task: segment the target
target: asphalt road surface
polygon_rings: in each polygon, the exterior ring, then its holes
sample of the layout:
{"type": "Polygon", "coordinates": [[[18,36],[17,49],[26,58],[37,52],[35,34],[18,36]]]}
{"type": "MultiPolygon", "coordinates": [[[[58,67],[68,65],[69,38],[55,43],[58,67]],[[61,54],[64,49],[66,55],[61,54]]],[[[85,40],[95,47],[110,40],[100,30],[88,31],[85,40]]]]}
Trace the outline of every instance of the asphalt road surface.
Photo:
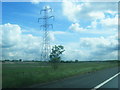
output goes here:
{"type": "Polygon", "coordinates": [[[118,88],[119,87],[120,88],[118,85],[119,84],[118,79],[119,77],[120,79],[120,75],[119,75],[107,83],[105,84],[101,87],[99,88],[118,88]]]}
{"type": "Polygon", "coordinates": [[[111,68],[102,70],[95,72],[89,73],[82,75],[80,75],[68,78],[61,80],[48,83],[44,84],[40,84],[31,86],[30,88],[88,88],[92,89],[98,86],[98,88],[120,88],[118,85],[119,84],[118,80],[120,79],[118,79],[120,76],[120,74],[118,74],[120,69],[120,67],[118,70],[118,67],[114,67],[116,68],[111,68]],[[111,77],[111,80],[108,81],[108,79],[110,79],[111,77]],[[118,75],[116,75],[117,73],[118,75]],[[114,75],[114,79],[113,77],[114,75]],[[107,79],[107,83],[106,81],[107,79]]]}

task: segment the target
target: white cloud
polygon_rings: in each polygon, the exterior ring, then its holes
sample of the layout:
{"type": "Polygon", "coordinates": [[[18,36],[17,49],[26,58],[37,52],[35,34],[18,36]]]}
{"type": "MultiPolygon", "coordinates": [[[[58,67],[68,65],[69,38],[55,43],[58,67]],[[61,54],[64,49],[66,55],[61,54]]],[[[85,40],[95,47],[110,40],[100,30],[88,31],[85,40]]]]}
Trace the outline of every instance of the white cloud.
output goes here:
{"type": "Polygon", "coordinates": [[[39,4],[41,0],[31,0],[32,4],[39,4]]]}
{"type": "Polygon", "coordinates": [[[98,46],[103,47],[108,47],[113,45],[117,45],[118,43],[116,39],[118,39],[114,37],[113,39],[113,36],[110,36],[106,38],[104,37],[90,38],[81,38],[80,40],[82,44],[85,44],[85,46],[91,46],[92,48],[96,47],[100,47],[98,46]],[[97,42],[97,43],[96,44],[96,42],[97,42]]]}
{"type": "MultiPolygon", "coordinates": [[[[21,59],[19,58],[26,60],[31,60],[35,59],[39,60],[40,58],[42,43],[42,37],[40,36],[36,36],[32,35],[35,33],[39,33],[41,35],[42,32],[35,30],[33,32],[33,29],[31,35],[30,32],[31,30],[23,30],[19,25],[15,24],[6,23],[8,24],[1,25],[0,28],[3,28],[0,31],[2,33],[2,37],[0,38],[2,42],[0,44],[1,47],[0,48],[2,48],[3,51],[1,56],[0,57],[2,57],[4,59],[21,59]],[[29,31],[29,34],[27,34],[23,33],[27,31],[27,32],[29,31]]],[[[56,40],[55,37],[57,35],[61,35],[66,34],[66,32],[60,31],[53,31],[49,32],[50,36],[50,40],[51,42],[56,40]]]]}
{"type": "Polygon", "coordinates": [[[84,60],[82,61],[89,60],[88,58],[89,54],[89,52],[81,48],[80,43],[81,42],[69,42],[71,43],[67,43],[64,45],[65,49],[64,55],[63,59],[66,60],[82,60],[80,61],[84,60]]]}
{"type": "Polygon", "coordinates": [[[20,39],[21,39],[20,34],[21,36],[21,28],[17,25],[12,24],[14,25],[12,25],[8,23],[9,24],[4,24],[3,26],[1,25],[0,27],[2,27],[2,47],[11,47],[19,43],[20,39]],[[11,36],[12,36],[12,37],[11,38],[11,36]]]}
{"type": "Polygon", "coordinates": [[[55,41],[56,39],[55,40],[55,35],[62,35],[67,33],[63,31],[50,31],[49,33],[51,41],[55,41]]]}
{"type": "Polygon", "coordinates": [[[91,12],[90,11],[89,16],[95,19],[104,19],[105,17],[104,13],[102,12],[91,12]]]}
{"type": "Polygon", "coordinates": [[[90,25],[86,26],[87,27],[83,27],[78,23],[72,23],[69,27],[69,29],[76,32],[85,33],[89,33],[104,34],[113,34],[118,33],[118,15],[115,15],[115,16],[111,18],[110,17],[104,18],[100,18],[102,19],[97,20],[98,18],[95,19],[91,21],[90,25]]]}
{"type": "Polygon", "coordinates": [[[89,47],[91,51],[90,54],[92,55],[90,57],[93,59],[117,59],[117,52],[118,48],[117,50],[118,42],[117,37],[115,36],[109,36],[107,37],[90,38],[81,38],[81,44],[84,48],[87,47],[89,47]],[[114,53],[113,55],[111,54],[114,53]],[[85,47],[84,46],[85,44],[85,47]]]}
{"type": "Polygon", "coordinates": [[[97,25],[98,23],[95,19],[92,23],[91,21],[91,26],[89,27],[93,28],[97,28],[97,25]]]}
{"type": "Polygon", "coordinates": [[[100,36],[102,37],[89,38],[91,37],[85,38],[80,38],[80,41],[79,42],[75,42],[71,43],[65,45],[65,49],[66,49],[64,57],[65,59],[74,60],[76,59],[81,60],[108,60],[117,59],[118,55],[118,42],[117,38],[118,38],[117,34],[113,36],[104,37],[100,36]]]}
{"type": "Polygon", "coordinates": [[[49,33],[49,35],[51,39],[51,41],[55,41],[55,37],[53,33],[49,33]]]}
{"type": "Polygon", "coordinates": [[[73,24],[68,28],[71,30],[79,32],[84,31],[86,30],[81,27],[80,26],[78,23],[75,23],[73,24]]]}
{"type": "Polygon", "coordinates": [[[106,18],[101,20],[100,23],[103,25],[107,26],[111,26],[118,25],[118,15],[117,15],[113,18],[106,18]]]}
{"type": "Polygon", "coordinates": [[[41,37],[37,37],[32,35],[33,34],[25,34],[25,36],[22,32],[22,30],[19,25],[13,24],[8,23],[8,24],[1,25],[0,27],[2,27],[2,42],[0,46],[2,46],[2,56],[0,56],[4,59],[21,59],[19,58],[30,60],[35,58],[33,57],[38,57],[38,55],[40,55],[41,39],[41,37]]]}
{"type": "Polygon", "coordinates": [[[85,2],[83,1],[82,3],[78,2],[66,1],[64,2],[63,3],[63,13],[68,19],[69,20],[74,23],[76,22],[80,22],[84,21],[87,22],[97,19],[101,19],[105,18],[105,17],[104,13],[108,13],[112,15],[115,15],[118,10],[117,3],[103,2],[85,2]]]}
{"type": "MultiPolygon", "coordinates": [[[[0,26],[4,29],[2,29],[2,33],[4,33],[3,37],[2,35],[2,40],[5,40],[6,42],[3,41],[2,48],[3,51],[2,54],[3,59],[21,59],[19,58],[26,60],[40,59],[40,57],[41,49],[40,51],[41,45],[41,37],[35,36],[34,36],[31,34],[23,34],[22,29],[19,25],[11,24],[8,23],[0,26]]],[[[85,38],[80,38],[80,41],[78,42],[74,42],[64,43],[63,46],[64,46],[66,51],[63,54],[63,59],[66,60],[76,60],[74,59],[83,60],[88,60],[109,59],[116,59],[117,57],[117,48],[118,42],[117,40],[118,36],[117,34],[113,36],[103,37],[99,37],[89,38],[91,37],[85,38]]],[[[59,31],[53,31],[50,33],[53,33],[53,38],[56,39],[55,36],[56,35],[61,35],[62,38],[62,35],[66,35],[65,39],[66,38],[68,38],[67,36],[67,32],[59,31]]]]}
{"type": "Polygon", "coordinates": [[[112,15],[116,15],[118,12],[118,11],[106,10],[105,13],[108,13],[112,15]]]}
{"type": "Polygon", "coordinates": [[[77,22],[78,21],[77,18],[78,15],[81,10],[82,6],[83,5],[77,5],[74,3],[70,1],[64,1],[63,4],[63,14],[68,17],[69,20],[73,22],[77,22]]]}

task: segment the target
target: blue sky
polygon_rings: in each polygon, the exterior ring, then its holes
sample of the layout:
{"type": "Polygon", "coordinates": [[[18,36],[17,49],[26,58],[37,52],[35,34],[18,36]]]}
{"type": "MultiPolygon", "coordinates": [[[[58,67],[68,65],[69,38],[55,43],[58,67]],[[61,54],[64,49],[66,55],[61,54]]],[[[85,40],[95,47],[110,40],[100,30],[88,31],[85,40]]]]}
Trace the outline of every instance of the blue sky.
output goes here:
{"type": "Polygon", "coordinates": [[[30,2],[3,2],[2,5],[2,23],[1,27],[3,28],[2,31],[4,36],[1,38],[3,46],[2,48],[4,51],[2,55],[4,59],[10,58],[8,59],[16,59],[20,58],[28,60],[33,59],[39,59],[39,54],[40,56],[41,51],[36,48],[40,48],[41,44],[42,37],[41,34],[40,23],[37,22],[39,17],[41,17],[40,15],[40,11],[44,6],[48,6],[52,8],[53,10],[52,15],[56,16],[54,21],[50,20],[49,24],[53,24],[53,29],[49,28],[50,33],[49,31],[51,41],[51,45],[60,44],[61,44],[65,47],[66,51],[63,55],[63,59],[66,60],[76,60],[74,59],[83,60],[96,60],[100,59],[102,60],[113,59],[117,59],[117,52],[116,48],[118,44],[117,42],[118,26],[117,19],[118,21],[118,8],[117,3],[113,2],[75,2],[67,1],[63,2],[36,2],[38,3],[30,2]],[[24,56],[23,56],[19,54],[23,54],[24,52],[24,56]],[[106,54],[101,54],[104,52],[106,54]],[[21,43],[20,45],[17,43],[21,43]],[[95,52],[100,52],[98,53],[95,52]]]}
{"type": "Polygon", "coordinates": [[[67,28],[70,24],[70,22],[66,19],[68,18],[64,17],[62,13],[61,14],[62,10],[61,4],[60,2],[52,3],[53,2],[45,3],[44,2],[39,4],[40,5],[35,5],[30,2],[4,2],[3,5],[3,24],[5,23],[9,23],[18,24],[24,28],[27,27],[37,29],[39,29],[39,23],[37,21],[38,18],[41,17],[39,13],[40,13],[40,11],[44,6],[48,5],[54,10],[53,14],[55,17],[55,22],[51,22],[55,25],[54,26],[53,30],[66,30],[67,28]],[[64,22],[64,24],[60,23],[63,22],[64,22]]]}

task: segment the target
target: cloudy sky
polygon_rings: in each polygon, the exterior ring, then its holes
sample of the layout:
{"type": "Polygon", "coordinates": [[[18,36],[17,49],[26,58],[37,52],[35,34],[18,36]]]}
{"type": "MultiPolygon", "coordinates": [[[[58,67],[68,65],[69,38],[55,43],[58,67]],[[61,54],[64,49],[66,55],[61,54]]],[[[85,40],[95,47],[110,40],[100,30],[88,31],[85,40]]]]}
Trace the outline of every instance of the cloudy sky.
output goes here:
{"type": "Polygon", "coordinates": [[[64,46],[66,51],[63,53],[62,58],[64,60],[74,60],[76,59],[81,61],[88,60],[88,61],[93,60],[110,60],[117,59],[118,57],[118,7],[118,3],[116,2],[77,2],[65,1],[63,2],[3,2],[2,5],[2,25],[0,25],[0,29],[1,27],[0,33],[2,36],[0,39],[1,40],[0,45],[2,49],[2,54],[0,54],[0,57],[2,57],[2,59],[9,59],[13,60],[14,59],[33,60],[39,60],[41,51],[40,49],[42,40],[42,35],[40,27],[40,23],[37,22],[39,17],[41,17],[40,14],[40,10],[45,6],[51,7],[53,10],[52,15],[56,16],[54,21],[50,20],[49,23],[53,24],[54,29],[50,28],[49,27],[49,32],[51,43],[51,45],[62,45],[64,46]]]}

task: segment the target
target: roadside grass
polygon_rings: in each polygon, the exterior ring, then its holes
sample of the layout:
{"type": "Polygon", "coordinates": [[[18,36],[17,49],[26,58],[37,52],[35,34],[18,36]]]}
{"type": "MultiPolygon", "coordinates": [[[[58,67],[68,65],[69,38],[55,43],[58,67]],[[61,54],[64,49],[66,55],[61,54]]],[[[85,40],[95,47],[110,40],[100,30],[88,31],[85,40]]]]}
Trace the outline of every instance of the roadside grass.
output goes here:
{"type": "Polygon", "coordinates": [[[103,69],[107,68],[114,67],[118,66],[118,63],[116,62],[82,62],[80,63],[60,63],[59,68],[55,70],[52,68],[50,64],[46,65],[41,64],[37,63],[25,64],[20,63],[22,64],[14,63],[16,64],[2,64],[2,87],[5,88],[16,88],[25,87],[36,84],[48,82],[61,79],[69,77],[76,75],[87,73],[103,69]]]}

